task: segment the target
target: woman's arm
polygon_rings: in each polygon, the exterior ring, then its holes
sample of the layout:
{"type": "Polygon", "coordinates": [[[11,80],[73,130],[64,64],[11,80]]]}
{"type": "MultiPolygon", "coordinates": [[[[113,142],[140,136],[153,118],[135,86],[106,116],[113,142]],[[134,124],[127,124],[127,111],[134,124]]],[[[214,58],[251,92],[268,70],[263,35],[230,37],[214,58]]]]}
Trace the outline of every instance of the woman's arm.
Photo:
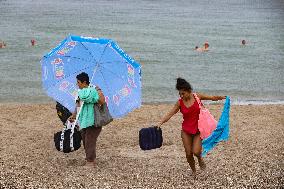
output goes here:
{"type": "Polygon", "coordinates": [[[198,98],[201,100],[209,100],[216,101],[226,99],[226,96],[212,96],[204,94],[198,93],[197,94],[198,98]]]}
{"type": "Polygon", "coordinates": [[[105,98],[103,93],[101,89],[97,86],[96,85],[96,89],[99,95],[99,98],[98,103],[101,105],[105,103],[105,98]]]}
{"type": "Polygon", "coordinates": [[[165,117],[162,118],[160,122],[158,122],[157,126],[159,127],[164,123],[168,121],[172,116],[178,112],[180,108],[179,102],[178,100],[171,110],[167,113],[165,117]]]}

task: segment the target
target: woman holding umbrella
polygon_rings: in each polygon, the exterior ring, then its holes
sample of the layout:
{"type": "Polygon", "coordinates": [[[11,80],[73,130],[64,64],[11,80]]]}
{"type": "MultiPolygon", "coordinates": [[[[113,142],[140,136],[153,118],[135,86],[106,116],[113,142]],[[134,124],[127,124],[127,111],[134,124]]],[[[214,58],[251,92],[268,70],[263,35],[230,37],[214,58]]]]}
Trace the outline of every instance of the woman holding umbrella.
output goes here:
{"type": "MultiPolygon", "coordinates": [[[[87,73],[83,72],[76,76],[78,88],[80,89],[78,93],[77,107],[80,107],[82,104],[82,110],[80,111],[79,120],[82,138],[86,156],[86,166],[96,166],[96,145],[97,139],[100,133],[101,133],[102,127],[94,127],[94,104],[98,102],[98,103],[103,104],[104,102],[104,98],[103,94],[99,88],[89,87],[90,82],[89,81],[89,77],[87,73]]],[[[69,121],[73,122],[76,118],[77,111],[70,116],[69,121]]]]}
{"type": "MultiPolygon", "coordinates": [[[[188,162],[191,168],[194,178],[196,178],[196,174],[195,161],[193,155],[197,157],[199,165],[201,169],[205,169],[206,166],[204,161],[201,156],[202,148],[202,140],[200,137],[200,133],[198,129],[198,122],[200,109],[197,100],[196,100],[190,84],[186,80],[181,78],[177,78],[176,88],[179,92],[180,98],[175,104],[173,108],[168,112],[166,116],[163,117],[157,125],[159,127],[170,119],[174,115],[179,111],[183,114],[183,121],[182,125],[181,136],[186,155],[187,162],[188,162]]],[[[196,93],[197,97],[201,100],[210,100],[214,101],[221,100],[226,98],[226,96],[211,96],[203,94],[196,93]]]]}

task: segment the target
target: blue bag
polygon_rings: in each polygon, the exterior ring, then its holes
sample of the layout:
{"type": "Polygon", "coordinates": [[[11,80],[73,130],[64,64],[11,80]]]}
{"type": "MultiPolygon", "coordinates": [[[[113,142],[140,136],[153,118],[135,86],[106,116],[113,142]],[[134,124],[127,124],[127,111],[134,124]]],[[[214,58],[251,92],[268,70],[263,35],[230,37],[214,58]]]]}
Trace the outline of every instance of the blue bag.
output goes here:
{"type": "Polygon", "coordinates": [[[139,144],[141,149],[144,150],[149,150],[161,147],[163,142],[162,132],[161,128],[155,127],[150,127],[146,128],[142,128],[139,132],[139,144]]]}

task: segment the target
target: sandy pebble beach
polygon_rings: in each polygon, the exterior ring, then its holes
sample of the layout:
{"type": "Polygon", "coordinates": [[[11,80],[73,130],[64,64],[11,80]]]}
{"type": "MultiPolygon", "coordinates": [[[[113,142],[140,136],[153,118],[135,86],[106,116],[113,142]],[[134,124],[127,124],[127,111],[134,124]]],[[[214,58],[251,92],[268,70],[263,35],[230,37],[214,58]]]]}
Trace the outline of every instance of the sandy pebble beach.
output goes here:
{"type": "MultiPolygon", "coordinates": [[[[284,186],[284,105],[257,105],[231,106],[230,129],[230,137],[228,142],[222,142],[210,153],[204,158],[208,168],[203,172],[197,167],[198,173],[197,180],[192,179],[190,170],[186,160],[180,137],[180,132],[182,118],[180,112],[162,127],[164,140],[163,146],[159,149],[148,151],[143,151],[139,148],[138,139],[138,132],[143,127],[147,127],[158,120],[172,106],[167,104],[155,105],[145,105],[129,114],[125,118],[116,120],[104,128],[98,140],[97,155],[98,168],[84,168],[84,154],[83,147],[73,153],[65,154],[57,151],[54,146],[53,135],[63,127],[56,113],[55,104],[0,104],[0,188],[142,188],[256,188],[280,188],[284,186]]],[[[207,106],[215,117],[219,118],[222,108],[219,104],[207,106]]]]}

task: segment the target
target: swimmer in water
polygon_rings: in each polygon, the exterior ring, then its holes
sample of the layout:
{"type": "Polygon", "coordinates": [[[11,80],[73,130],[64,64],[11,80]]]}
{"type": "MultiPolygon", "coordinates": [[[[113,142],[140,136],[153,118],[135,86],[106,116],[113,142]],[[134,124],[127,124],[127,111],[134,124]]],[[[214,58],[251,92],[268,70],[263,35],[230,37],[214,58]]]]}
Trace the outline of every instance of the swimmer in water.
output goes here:
{"type": "Polygon", "coordinates": [[[207,41],[203,44],[205,45],[201,48],[200,49],[197,45],[194,50],[199,51],[197,52],[202,52],[209,51],[209,44],[207,41]]]}
{"type": "Polygon", "coordinates": [[[35,41],[36,43],[35,39],[32,39],[31,41],[31,45],[34,46],[35,46],[35,41]]]}
{"type": "Polygon", "coordinates": [[[3,41],[4,42],[0,42],[0,48],[6,48],[6,43],[3,41]]]}

